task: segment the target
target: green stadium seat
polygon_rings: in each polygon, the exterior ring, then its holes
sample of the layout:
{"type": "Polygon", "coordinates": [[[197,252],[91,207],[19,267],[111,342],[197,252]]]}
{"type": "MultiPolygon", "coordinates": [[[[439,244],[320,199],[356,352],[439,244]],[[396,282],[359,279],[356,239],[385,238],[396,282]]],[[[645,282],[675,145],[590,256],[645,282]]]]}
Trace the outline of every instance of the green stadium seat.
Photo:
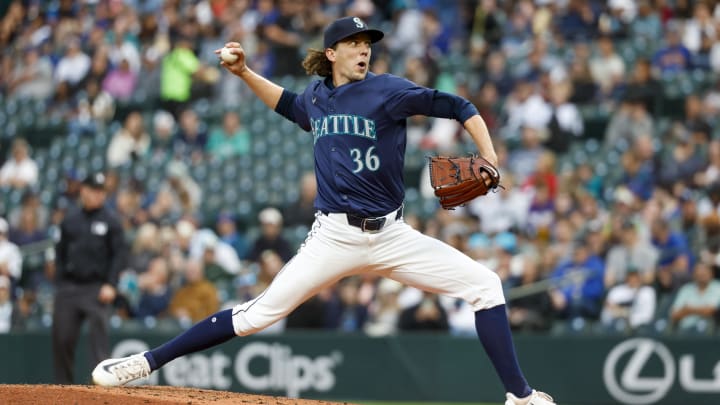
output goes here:
{"type": "Polygon", "coordinates": [[[98,151],[102,150],[103,151],[108,147],[109,141],[110,136],[106,130],[100,130],[95,133],[92,139],[94,144],[94,151],[98,151]]]}
{"type": "Polygon", "coordinates": [[[226,187],[222,195],[222,201],[221,205],[226,207],[230,207],[234,205],[237,201],[239,197],[239,193],[237,191],[234,187],[226,187]]]}
{"type": "Polygon", "coordinates": [[[695,91],[695,87],[693,81],[689,75],[683,75],[679,75],[678,82],[679,88],[681,95],[686,96],[691,94],[695,91]]]}
{"type": "Polygon", "coordinates": [[[608,168],[606,163],[602,161],[599,161],[594,164],[594,168],[593,169],[596,175],[603,177],[607,176],[608,172],[608,168]]]}
{"type": "Polygon", "coordinates": [[[298,133],[291,133],[286,136],[294,137],[293,138],[299,150],[308,150],[313,151],[313,145],[314,141],[313,136],[309,133],[300,132],[298,133]]]}
{"type": "Polygon", "coordinates": [[[132,167],[131,171],[132,173],[132,177],[137,180],[144,183],[147,179],[148,175],[148,169],[142,165],[141,164],[137,164],[132,167]]]}
{"type": "Polygon", "coordinates": [[[284,176],[289,180],[297,182],[302,174],[302,171],[299,166],[295,160],[286,162],[284,166],[282,167],[284,176]]]}
{"type": "MultiPolygon", "coordinates": [[[[39,198],[42,204],[46,206],[50,206],[51,202],[52,202],[54,197],[54,193],[52,189],[48,187],[43,187],[40,192],[39,194],[39,198]]],[[[55,185],[52,183],[48,183],[52,186],[51,187],[55,185]]]]}
{"type": "Polygon", "coordinates": [[[620,318],[621,319],[616,319],[609,323],[597,322],[591,324],[588,331],[595,335],[627,335],[631,333],[631,330],[627,321],[627,320],[620,318]]]}
{"type": "Polygon", "coordinates": [[[283,200],[284,205],[288,205],[293,203],[299,200],[300,196],[299,187],[289,186],[284,189],[284,202],[283,200]]]}
{"type": "Polygon", "coordinates": [[[271,149],[269,156],[267,156],[268,163],[271,169],[281,169],[285,164],[285,159],[281,151],[271,149]]]}
{"type": "Polygon", "coordinates": [[[238,169],[235,165],[231,164],[227,164],[229,165],[224,166],[222,170],[222,175],[224,180],[230,182],[236,182],[239,175],[239,173],[238,169]]]}
{"type": "Polygon", "coordinates": [[[680,329],[678,328],[675,329],[675,334],[683,336],[709,336],[714,334],[716,326],[714,321],[711,320],[709,321],[703,319],[697,322],[697,324],[692,327],[680,329]]]}
{"type": "Polygon", "coordinates": [[[59,169],[57,164],[49,162],[43,173],[43,176],[47,182],[51,185],[59,181],[60,177],[59,169]]]}
{"type": "Polygon", "coordinates": [[[253,112],[253,116],[256,116],[265,112],[269,109],[268,108],[261,99],[257,98],[253,98],[251,103],[251,107],[253,112]]]}
{"type": "Polygon", "coordinates": [[[292,140],[288,138],[285,142],[282,143],[282,151],[285,156],[289,157],[293,157],[297,154],[298,150],[298,145],[294,139],[292,140]]]}
{"type": "Polygon", "coordinates": [[[267,144],[264,140],[256,139],[253,141],[252,148],[252,152],[253,156],[259,157],[263,157],[267,154],[268,150],[268,148],[267,144]]]}
{"type": "Polygon", "coordinates": [[[9,197],[8,201],[11,208],[17,207],[20,203],[22,199],[22,196],[24,192],[24,189],[12,188],[9,193],[9,197]]]}
{"type": "MultiPolygon", "coordinates": [[[[291,185],[286,183],[288,183],[285,178],[283,174],[275,174],[270,177],[270,179],[268,183],[270,185],[270,189],[273,190],[282,190],[291,185]]],[[[293,181],[289,181],[289,183],[294,183],[293,181]]]]}
{"type": "Polygon", "coordinates": [[[96,172],[105,169],[105,155],[104,153],[102,154],[95,154],[90,158],[90,162],[89,166],[91,171],[96,172]]]}
{"type": "Polygon", "coordinates": [[[599,142],[596,138],[592,138],[585,140],[583,146],[585,151],[592,156],[597,154],[599,151],[601,146],[599,142]]]}
{"type": "Polygon", "coordinates": [[[284,190],[280,189],[269,189],[268,192],[267,204],[274,206],[282,206],[285,202],[285,195],[284,190]]]}
{"type": "Polygon", "coordinates": [[[252,170],[252,175],[257,179],[264,179],[267,177],[269,170],[268,171],[268,166],[264,163],[257,163],[252,170]]]}
{"type": "Polygon", "coordinates": [[[241,194],[247,193],[251,193],[254,185],[254,182],[251,174],[247,173],[243,173],[240,177],[236,184],[238,189],[241,194]]]}
{"type": "Polygon", "coordinates": [[[241,195],[235,205],[235,210],[240,218],[249,218],[253,212],[253,206],[251,200],[245,196],[241,195]]]}
{"type": "Polygon", "coordinates": [[[269,191],[266,185],[259,184],[254,188],[253,199],[255,204],[263,206],[267,206],[269,202],[270,197],[269,196],[269,191]]]}
{"type": "Polygon", "coordinates": [[[11,98],[12,99],[7,99],[5,103],[4,104],[5,112],[6,112],[8,116],[14,116],[18,113],[19,107],[19,106],[16,100],[11,98]]]}
{"type": "Polygon", "coordinates": [[[8,122],[4,127],[2,132],[0,132],[3,138],[10,140],[14,139],[18,132],[19,127],[17,121],[13,116],[9,116],[8,122]]]}
{"type": "Polygon", "coordinates": [[[91,155],[92,147],[92,141],[88,139],[82,139],[79,143],[75,152],[75,156],[80,159],[87,159],[91,155]]]}
{"type": "Polygon", "coordinates": [[[191,170],[191,175],[194,180],[199,183],[203,183],[208,177],[208,169],[206,165],[197,165],[192,167],[191,170]]]}
{"type": "Polygon", "coordinates": [[[283,136],[279,129],[271,127],[267,132],[265,138],[270,146],[277,146],[287,141],[287,138],[283,136]]]}

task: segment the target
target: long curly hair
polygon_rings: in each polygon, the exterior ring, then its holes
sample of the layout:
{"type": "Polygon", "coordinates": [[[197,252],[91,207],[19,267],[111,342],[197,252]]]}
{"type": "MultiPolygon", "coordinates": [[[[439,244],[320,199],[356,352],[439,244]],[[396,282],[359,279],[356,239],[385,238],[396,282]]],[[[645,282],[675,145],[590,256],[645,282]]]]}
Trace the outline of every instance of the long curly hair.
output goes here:
{"type": "Polygon", "coordinates": [[[332,75],[332,63],[326,56],[324,50],[309,48],[306,56],[302,62],[302,65],[308,75],[316,75],[324,77],[328,77],[332,75]]]}

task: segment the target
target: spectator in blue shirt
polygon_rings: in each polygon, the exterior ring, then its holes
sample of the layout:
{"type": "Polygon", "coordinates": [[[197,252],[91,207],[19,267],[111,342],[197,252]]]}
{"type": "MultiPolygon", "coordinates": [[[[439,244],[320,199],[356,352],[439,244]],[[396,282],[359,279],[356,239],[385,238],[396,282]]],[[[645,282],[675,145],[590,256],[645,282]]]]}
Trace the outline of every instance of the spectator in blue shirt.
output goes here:
{"type": "Polygon", "coordinates": [[[567,11],[558,17],[558,30],[566,40],[571,41],[584,40],[595,37],[597,33],[597,13],[593,10],[591,2],[579,0],[571,0],[567,7],[567,11]]]}
{"type": "Polygon", "coordinates": [[[692,267],[692,256],[688,246],[687,239],[682,233],[671,230],[668,221],[663,218],[659,218],[652,223],[651,228],[651,240],[653,245],[657,248],[660,253],[658,261],[657,280],[658,286],[657,286],[659,294],[672,293],[683,284],[690,280],[690,270],[692,267]]]}
{"type": "Polygon", "coordinates": [[[672,76],[685,71],[691,68],[691,64],[692,56],[690,52],[681,42],[680,31],[680,27],[669,23],[666,32],[665,41],[665,45],[656,52],[652,59],[654,68],[658,70],[659,74],[663,76],[672,76]]]}
{"type": "Polygon", "coordinates": [[[572,256],[569,260],[561,262],[551,275],[556,284],[556,289],[551,292],[553,306],[561,318],[570,318],[581,317],[593,319],[598,319],[602,306],[602,300],[604,292],[604,286],[603,281],[605,268],[602,259],[592,253],[586,243],[585,238],[579,238],[576,242],[572,256]]]}
{"type": "Polygon", "coordinates": [[[160,317],[165,316],[172,296],[172,291],[169,285],[170,270],[168,262],[163,258],[155,258],[150,263],[147,270],[138,277],[138,285],[140,292],[140,299],[134,314],[136,318],[143,320],[148,317],[160,317]]]}
{"type": "Polygon", "coordinates": [[[237,229],[236,218],[232,214],[226,213],[222,213],[217,217],[216,228],[217,232],[221,240],[233,247],[239,258],[244,258],[247,254],[249,250],[249,243],[243,235],[237,229]]]}

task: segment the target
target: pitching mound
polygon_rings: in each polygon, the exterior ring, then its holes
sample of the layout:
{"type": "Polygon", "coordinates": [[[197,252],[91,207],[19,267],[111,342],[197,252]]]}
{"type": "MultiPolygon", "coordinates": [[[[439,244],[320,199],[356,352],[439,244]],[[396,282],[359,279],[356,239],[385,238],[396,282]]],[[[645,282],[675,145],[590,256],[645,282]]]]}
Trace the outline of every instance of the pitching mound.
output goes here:
{"type": "Polygon", "coordinates": [[[165,386],[121,387],[112,388],[86,385],[0,385],[0,396],[2,404],[15,405],[35,405],[39,404],[56,405],[112,405],[116,404],[127,405],[171,404],[194,405],[203,405],[207,404],[218,405],[257,404],[270,405],[325,405],[338,404],[332,402],[261,396],[193,388],[182,388],[165,386]]]}

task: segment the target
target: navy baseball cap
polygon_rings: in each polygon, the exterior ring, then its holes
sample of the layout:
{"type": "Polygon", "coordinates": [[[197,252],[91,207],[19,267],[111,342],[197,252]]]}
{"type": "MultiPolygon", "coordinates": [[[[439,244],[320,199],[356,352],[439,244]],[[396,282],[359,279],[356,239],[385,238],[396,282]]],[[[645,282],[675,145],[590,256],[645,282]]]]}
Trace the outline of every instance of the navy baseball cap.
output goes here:
{"type": "Polygon", "coordinates": [[[105,189],[105,176],[102,172],[98,172],[92,174],[88,176],[83,180],[82,184],[96,189],[105,189]]]}
{"type": "Polygon", "coordinates": [[[324,48],[330,48],[336,43],[343,39],[356,34],[364,32],[370,34],[371,42],[374,43],[379,41],[385,36],[382,31],[375,29],[370,29],[364,21],[358,17],[349,16],[336,20],[327,27],[324,32],[324,48]]]}

